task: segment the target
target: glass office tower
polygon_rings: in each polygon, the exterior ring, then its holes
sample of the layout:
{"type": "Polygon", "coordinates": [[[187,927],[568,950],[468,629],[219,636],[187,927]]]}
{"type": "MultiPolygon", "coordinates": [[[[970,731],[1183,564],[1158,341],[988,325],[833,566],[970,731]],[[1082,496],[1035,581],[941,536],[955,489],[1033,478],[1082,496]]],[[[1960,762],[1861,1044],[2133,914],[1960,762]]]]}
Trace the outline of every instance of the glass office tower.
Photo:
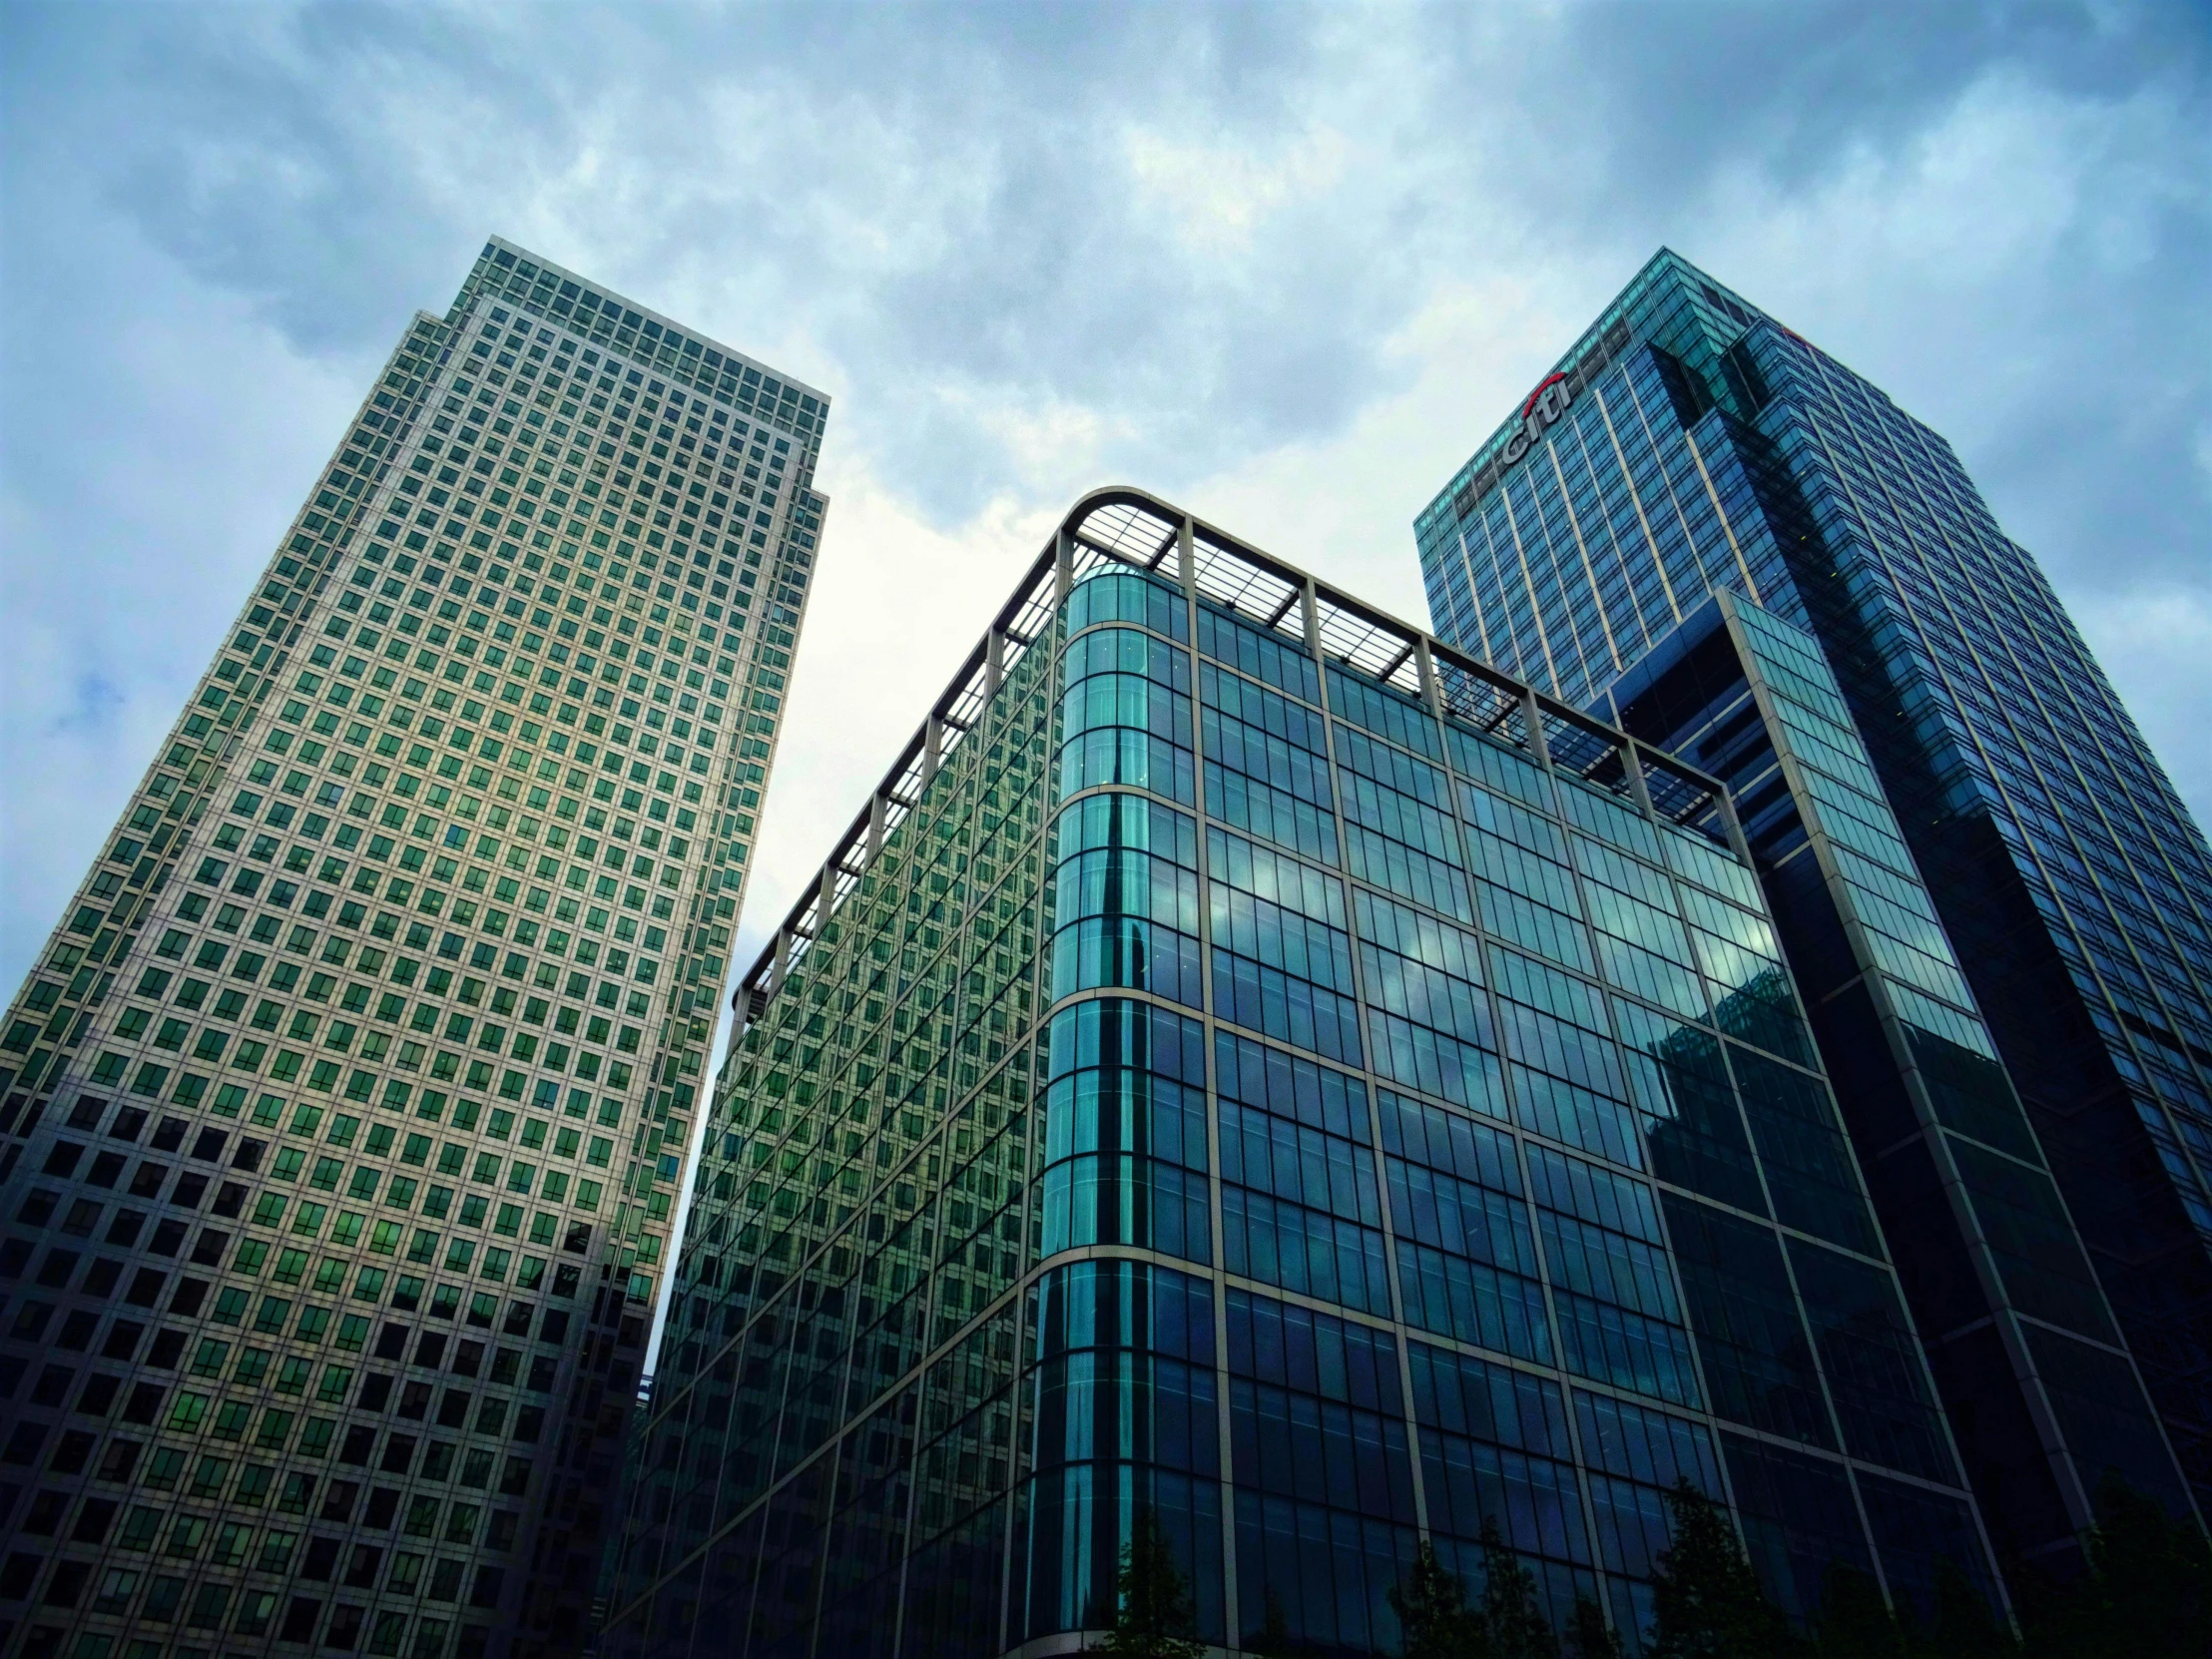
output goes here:
{"type": "Polygon", "coordinates": [[[1670,253],[1660,253],[1416,520],[1432,614],[1455,643],[1702,766],[1728,781],[1990,1525],[2003,1553],[2025,1559],[2068,1550],[2108,1469],[2183,1509],[2212,1497],[2212,1214],[2204,1182],[2212,1163],[2212,855],[2031,557],[2002,534],[1947,444],[1866,381],[1670,253]]]}
{"type": "Polygon", "coordinates": [[[820,395],[516,248],[489,243],[443,318],[419,314],[405,331],[0,1026],[0,1646],[34,1658],[131,1659],[313,1648],[437,1659],[575,1651],[587,1631],[604,1516],[657,1289],[824,503],[810,488],[826,410],[820,395]]]}
{"type": "Polygon", "coordinates": [[[1056,1653],[1112,1619],[1117,1551],[1140,1507],[1156,1511],[1193,1586],[1201,1636],[1239,1647],[1276,1615],[1314,1655],[1395,1651],[1386,1597],[1423,1533],[1472,1581],[1482,1519],[1495,1518],[1556,1615],[1589,1594],[1636,1643],[1668,1485],[1684,1476],[1731,1501],[1769,1584],[1802,1614],[1837,1561],[1923,1606],[1945,1557],[1994,1594],[1984,1535],[1732,814],[1712,780],[1150,497],[1110,490],[1075,507],[742,984],[744,1026],[718,1079],[648,1418],[635,1439],[602,1653],[629,1659],[1056,1653]]]}

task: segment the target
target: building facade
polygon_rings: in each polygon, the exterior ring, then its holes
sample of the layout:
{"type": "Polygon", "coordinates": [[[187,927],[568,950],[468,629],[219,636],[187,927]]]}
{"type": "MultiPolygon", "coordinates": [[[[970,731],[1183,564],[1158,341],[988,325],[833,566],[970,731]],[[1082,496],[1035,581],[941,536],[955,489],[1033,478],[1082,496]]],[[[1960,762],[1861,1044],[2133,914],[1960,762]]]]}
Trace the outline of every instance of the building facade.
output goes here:
{"type": "Polygon", "coordinates": [[[2003,535],[1946,442],[1849,369],[1670,253],[1661,252],[1419,516],[1414,527],[1432,611],[1445,638],[1721,776],[1733,795],[1991,1529],[2004,1556],[2030,1561],[2068,1552],[2109,1472],[2183,1510],[2212,1500],[2212,862],[2206,843],[2029,554],[2003,535]]]}
{"type": "Polygon", "coordinates": [[[1315,1655],[1395,1651],[1387,1594],[1423,1535],[1473,1581],[1483,1520],[1495,1519],[1557,1616],[1586,1595],[1636,1644],[1670,1484],[1685,1476],[1732,1503],[1768,1584],[1802,1615],[1837,1562],[1924,1608],[1946,1561],[1994,1598],[1987,1542],[1732,811],[1712,779],[1145,495],[1110,490],[1078,502],[741,987],[743,1026],[717,1083],[651,1404],[634,1449],[601,1649],[611,1659],[1069,1653],[1113,1618],[1117,1552],[1140,1508],[1157,1513],[1191,1582],[1202,1638],[1240,1648],[1273,1623],[1315,1655]]]}
{"type": "Polygon", "coordinates": [[[437,1659],[574,1652],[587,1633],[603,1523],[668,1240],[825,503],[811,486],[827,409],[822,395],[506,243],[487,244],[446,315],[411,322],[0,1024],[0,1647],[35,1658],[105,1659],[326,1649],[437,1659]]]}

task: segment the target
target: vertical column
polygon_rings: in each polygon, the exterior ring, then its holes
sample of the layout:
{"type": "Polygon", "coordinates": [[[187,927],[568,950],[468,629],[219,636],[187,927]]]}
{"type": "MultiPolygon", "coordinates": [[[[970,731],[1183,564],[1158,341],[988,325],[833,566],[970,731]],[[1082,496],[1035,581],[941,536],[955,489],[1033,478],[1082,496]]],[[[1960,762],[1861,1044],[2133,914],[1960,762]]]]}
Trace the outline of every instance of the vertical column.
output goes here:
{"type": "Polygon", "coordinates": [[[1647,816],[1658,817],[1650,796],[1637,746],[1633,740],[1625,740],[1619,748],[1625,774],[1634,800],[1647,816]]]}
{"type": "Polygon", "coordinates": [[[1757,872],[1759,866],[1750,846],[1728,789],[1724,786],[1717,792],[1715,809],[1721,820],[1731,846],[1738,858],[1747,869],[1757,872]]]}
{"type": "Polygon", "coordinates": [[[1529,750],[1534,758],[1548,770],[1552,764],[1542,722],[1541,705],[1534,690],[1524,686],[1521,693],[1522,712],[1529,750]]]}
{"type": "Polygon", "coordinates": [[[887,809],[885,791],[879,790],[869,798],[866,854],[867,865],[872,866],[880,856],[886,831],[887,809]]]}
{"type": "Polygon", "coordinates": [[[1228,1365],[1226,1233],[1223,1211],[1222,1160],[1216,1045],[1217,1034],[1210,890],[1210,861],[1204,826],[1209,807],[1206,791],[1203,721],[1197,718],[1198,597],[1195,579],[1195,547],[1192,521],[1186,516],[1177,522],[1176,577],[1182,589],[1193,661],[1194,728],[1192,733],[1196,806],[1200,825],[1197,845],[1199,955],[1207,1096],[1208,1217],[1211,1232],[1209,1280],[1211,1293],[1217,1416],[1223,1611],[1225,1633],[1232,1644],[1239,1642],[1241,1623],[1238,1583],[1233,1431],[1228,1365]]]}
{"type": "MultiPolygon", "coordinates": [[[[1597,1516],[1572,1383],[1562,1352],[1552,1379],[1561,1404],[1567,1444],[1576,1469],[1576,1505],[1592,1549],[1592,1567],[1601,1585],[1598,1601],[1609,1623],[1613,1622],[1612,1600],[1602,1589],[1604,1573],[1597,1516]]],[[[1442,741],[1441,759],[1449,781],[1451,822],[1463,864],[1471,880],[1480,864],[1474,852],[1478,830],[1468,818],[1461,784],[1462,766],[1450,743],[1448,727],[1439,696],[1433,699],[1432,715],[1438,724],[1442,741]]],[[[1514,1131],[1510,1137],[1515,1167],[1524,1192],[1535,1193],[1523,1131],[1531,1125],[1519,1081],[1510,1078],[1500,1037],[1500,1076],[1505,1082],[1514,1131]]],[[[1551,1251],[1543,1247],[1534,1252],[1535,1276],[1543,1301],[1544,1315],[1555,1338],[1564,1328],[1559,1312],[1551,1251]]],[[[1424,1526],[1426,1521],[1425,1490],[1420,1468],[1420,1427],[1413,1406],[1408,1366],[1406,1370],[1407,1430],[1424,1526]]],[[[1535,760],[1548,767],[1534,694],[1523,687],[1521,699],[1535,760]]],[[[1484,960],[1484,985],[1473,993],[1481,998],[1496,1031],[1506,1029],[1489,961],[1484,960]]],[[[1433,683],[1433,663],[1426,639],[1419,642],[1424,686],[1433,683]]],[[[1394,1236],[1391,1245],[1393,1306],[1397,1306],[1394,1236]]],[[[1577,890],[1577,918],[1587,925],[1587,915],[1577,890]]],[[[1388,1212],[1388,1182],[1384,1180],[1385,1226],[1392,1224],[1388,1212]]],[[[1377,1147],[1379,1166],[1385,1156],[1379,1137],[1377,1147]]],[[[1530,1205],[1531,1226],[1536,1226],[1535,1205],[1530,1205]]],[[[1558,809],[1555,799],[1547,818],[1558,809]]]]}
{"type": "Polygon", "coordinates": [[[921,796],[926,793],[938,769],[941,760],[943,724],[938,714],[932,713],[924,726],[922,764],[916,790],[917,805],[921,796]]]}
{"type": "MultiPolygon", "coordinates": [[[[1316,669],[1332,801],[1331,825],[1338,848],[1337,867],[1346,892],[1348,932],[1353,941],[1352,974],[1356,1003],[1361,1011],[1362,1069],[1361,1089],[1368,1106],[1370,1145],[1374,1148],[1378,1203],[1396,1362],[1415,1531],[1424,1541],[1428,1535],[1428,1510],[1417,1412],[1412,1388],[1408,1336],[1398,1272],[1398,1250],[1380,1109],[1374,1078],[1375,1057],[1366,1012],[1373,1005],[1358,941],[1361,933],[1353,914],[1353,866],[1345,824],[1346,793],[1335,740],[1336,715],[1331,705],[1328,658],[1320,633],[1318,584],[1308,579],[1304,595],[1305,642],[1316,669]]],[[[1432,663],[1422,663],[1424,691],[1432,663]]]]}
{"type": "Polygon", "coordinates": [[[1440,684],[1436,673],[1429,641],[1426,636],[1418,636],[1414,642],[1414,654],[1422,697],[1432,718],[1438,722],[1442,720],[1444,708],[1440,684]]]}

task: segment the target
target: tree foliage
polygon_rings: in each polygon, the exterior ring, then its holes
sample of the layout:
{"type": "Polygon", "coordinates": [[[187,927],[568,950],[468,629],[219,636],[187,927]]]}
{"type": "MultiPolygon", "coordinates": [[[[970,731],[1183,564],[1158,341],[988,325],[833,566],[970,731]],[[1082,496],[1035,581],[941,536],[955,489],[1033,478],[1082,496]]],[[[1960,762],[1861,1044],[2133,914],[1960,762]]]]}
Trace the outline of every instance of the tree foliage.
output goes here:
{"type": "Polygon", "coordinates": [[[2148,1659],[2212,1654],[2212,1550],[2198,1525],[2110,1477],[2099,1492],[2097,1522],[2084,1537],[2081,1569],[2069,1578],[2026,1579],[2020,1609],[2024,1641],[1953,1560],[1936,1561],[1930,1616],[1893,1612],[1875,1579],[1848,1565],[1832,1566],[1811,1634],[1800,1637],[1766,1596],[1721,1505],[1685,1484],[1669,1494],[1675,1544],[1661,1556],[1653,1588],[1658,1617],[1646,1650],[1651,1659],[2148,1659]]]}
{"type": "Polygon", "coordinates": [[[1990,1605],[1957,1562],[1946,1556],[1938,1559],[1935,1572],[1933,1625],[1912,1634],[1917,1658],[1922,1654],[1940,1659],[2019,1659],[2020,1643],[2009,1625],[1990,1605]]]}
{"type": "Polygon", "coordinates": [[[1282,1599],[1272,1587],[1266,1591],[1262,1627],[1258,1634],[1247,1638],[1243,1651],[1257,1659],[1300,1659],[1305,1645],[1292,1636],[1282,1599]]]}
{"type": "Polygon", "coordinates": [[[1386,1596],[1400,1623],[1403,1659],[1471,1659],[1478,1653],[1476,1615],[1466,1604],[1464,1584],[1442,1564],[1429,1540],[1420,1541],[1408,1577],[1388,1590],[1386,1596]]]}
{"type": "Polygon", "coordinates": [[[1862,1570],[1839,1563],[1831,1566],[1816,1626],[1816,1649],[1821,1659],[1906,1659],[1905,1636],[1877,1581],[1862,1570]]]}
{"type": "Polygon", "coordinates": [[[2131,1659],[2212,1653],[2212,1554],[2203,1531],[2192,1521],[2171,1516],[2162,1504],[2109,1475],[2098,1493],[2099,1518],[2084,1540],[2084,1569],[2067,1583],[2039,1585],[2022,1600],[2027,1659],[2131,1659]]]}
{"type": "Polygon", "coordinates": [[[1484,1559],[1484,1591],[1478,1618],[1480,1640],[1486,1644],[1476,1650],[1488,1659],[1558,1659],[1558,1642],[1538,1601],[1534,1577],[1507,1544],[1494,1520],[1485,1516],[1479,1537],[1484,1559]]]}
{"type": "Polygon", "coordinates": [[[1619,1635],[1608,1625],[1599,1603],[1578,1595],[1571,1612],[1565,1637],[1565,1659],[1623,1659],[1624,1651],[1619,1635]]]}
{"type": "MultiPolygon", "coordinates": [[[[1444,1565],[1429,1542],[1420,1544],[1407,1579],[1387,1592],[1401,1624],[1404,1659],[1561,1659],[1561,1645],[1543,1606],[1536,1579],[1512,1549],[1493,1520],[1485,1519],[1479,1539],[1483,1557],[1483,1588],[1478,1600],[1470,1604],[1462,1581],[1444,1565]]],[[[1568,1629],[1573,1659],[1619,1659],[1622,1649],[1595,1601],[1577,1601],[1568,1629]]]]}
{"type": "Polygon", "coordinates": [[[1657,1559],[1653,1585],[1656,1620],[1647,1652],[1653,1659],[1796,1659],[1805,1650],[1783,1615],[1766,1597],[1728,1514],[1717,1502],[1684,1479],[1667,1496],[1674,1542],[1657,1559]]]}
{"type": "Polygon", "coordinates": [[[1131,1536],[1122,1551],[1118,1576],[1116,1618],[1107,1635],[1091,1651],[1127,1659],[1203,1659],[1207,1645],[1195,1639],[1196,1615],[1189,1588],[1155,1512],[1144,1506],[1133,1516],[1131,1536]]]}
{"type": "MultiPolygon", "coordinates": [[[[2212,1657],[2212,1548],[2198,1525],[2110,1478],[2099,1493],[2099,1519],[2083,1540],[2082,1568],[2073,1578],[2041,1580],[2021,1600],[2022,1639],[1956,1561],[1940,1557],[1935,1565],[1931,1608],[1894,1611],[1875,1577],[1848,1563],[1831,1567],[1811,1632],[1799,1633],[1766,1594],[1725,1507],[1685,1481],[1668,1494],[1674,1541],[1658,1558],[1652,1587],[1656,1618],[1642,1649],[1647,1659],[2168,1659],[2212,1657]]],[[[1563,1632],[1553,1634],[1532,1576],[1490,1522],[1483,1527],[1484,1586],[1477,1601],[1424,1540],[1405,1579],[1387,1593],[1403,1629],[1402,1659],[1621,1659],[1625,1648],[1595,1602],[1578,1598],[1563,1632]]],[[[1296,1654],[1271,1598],[1266,1654],[1296,1654]]]]}

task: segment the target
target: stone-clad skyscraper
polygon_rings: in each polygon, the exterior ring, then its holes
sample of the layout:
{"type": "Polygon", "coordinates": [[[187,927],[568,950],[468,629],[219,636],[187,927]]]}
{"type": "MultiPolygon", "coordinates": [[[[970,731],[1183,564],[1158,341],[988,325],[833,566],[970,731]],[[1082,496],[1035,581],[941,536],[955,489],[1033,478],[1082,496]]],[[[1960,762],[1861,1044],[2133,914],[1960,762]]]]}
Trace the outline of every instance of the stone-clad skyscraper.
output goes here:
{"type": "Polygon", "coordinates": [[[0,1027],[0,1634],[31,1655],[258,1651],[284,1642],[420,1658],[565,1651],[586,1632],[608,1486],[635,1387],[826,502],[811,487],[828,405],[820,394],[505,243],[487,244],[447,314],[410,323],[0,1027]]]}
{"type": "Polygon", "coordinates": [[[1730,786],[1993,1534],[2008,1557],[2069,1550],[2108,1469],[2185,1509],[2176,1458],[2203,1507],[2212,1489],[2212,853],[2031,556],[2002,532],[1947,443],[1859,375],[1672,254],[1661,252],[1415,520],[1432,612],[1445,639],[1716,774],[1730,786]]]}

